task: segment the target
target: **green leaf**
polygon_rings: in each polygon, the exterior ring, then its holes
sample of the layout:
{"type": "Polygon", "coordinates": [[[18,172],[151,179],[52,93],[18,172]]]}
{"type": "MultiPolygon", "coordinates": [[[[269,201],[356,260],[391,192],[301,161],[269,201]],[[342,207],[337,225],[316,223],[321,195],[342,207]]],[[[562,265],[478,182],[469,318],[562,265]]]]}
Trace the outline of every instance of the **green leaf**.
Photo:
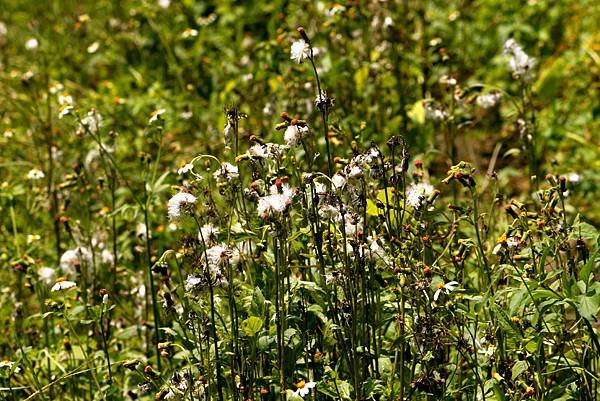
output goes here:
{"type": "Polygon", "coordinates": [[[261,330],[263,326],[263,322],[261,318],[255,316],[251,316],[243,321],[241,326],[243,331],[245,332],[248,337],[254,337],[261,330]]]}
{"type": "Polygon", "coordinates": [[[584,294],[576,297],[576,304],[578,312],[581,316],[589,321],[594,321],[600,307],[600,295],[592,291],[592,295],[584,294]]]}
{"type": "Polygon", "coordinates": [[[528,369],[528,365],[527,361],[522,360],[524,361],[518,361],[513,365],[512,370],[511,380],[513,381],[524,372],[528,369]]]}
{"type": "Polygon", "coordinates": [[[423,104],[423,100],[420,100],[413,104],[410,108],[407,114],[410,119],[414,122],[421,125],[424,124],[425,120],[425,109],[423,104]]]}
{"type": "Polygon", "coordinates": [[[366,65],[358,69],[354,74],[354,80],[358,92],[362,92],[365,88],[369,73],[369,67],[370,66],[366,65]]]}

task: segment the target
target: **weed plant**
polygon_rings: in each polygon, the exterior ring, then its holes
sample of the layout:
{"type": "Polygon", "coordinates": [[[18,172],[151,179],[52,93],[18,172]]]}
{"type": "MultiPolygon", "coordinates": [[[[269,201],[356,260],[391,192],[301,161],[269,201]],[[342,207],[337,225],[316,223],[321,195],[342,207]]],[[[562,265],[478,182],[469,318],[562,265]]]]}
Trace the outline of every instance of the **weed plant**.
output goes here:
{"type": "Polygon", "coordinates": [[[598,206],[600,145],[598,135],[599,12],[593,1],[529,2],[468,1],[326,2],[134,1],[0,3],[0,267],[0,398],[8,400],[454,400],[599,400],[599,319],[600,308],[598,206]]]}

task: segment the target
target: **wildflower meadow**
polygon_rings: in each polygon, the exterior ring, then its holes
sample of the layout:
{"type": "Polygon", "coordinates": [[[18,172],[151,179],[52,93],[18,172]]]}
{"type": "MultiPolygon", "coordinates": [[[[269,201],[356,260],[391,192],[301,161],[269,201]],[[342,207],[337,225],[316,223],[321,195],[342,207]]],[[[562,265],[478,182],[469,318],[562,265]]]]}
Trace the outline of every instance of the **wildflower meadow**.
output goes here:
{"type": "Polygon", "coordinates": [[[0,400],[377,401],[522,401],[600,400],[600,7],[595,0],[373,0],[363,1],[247,0],[0,0],[0,400]]]}

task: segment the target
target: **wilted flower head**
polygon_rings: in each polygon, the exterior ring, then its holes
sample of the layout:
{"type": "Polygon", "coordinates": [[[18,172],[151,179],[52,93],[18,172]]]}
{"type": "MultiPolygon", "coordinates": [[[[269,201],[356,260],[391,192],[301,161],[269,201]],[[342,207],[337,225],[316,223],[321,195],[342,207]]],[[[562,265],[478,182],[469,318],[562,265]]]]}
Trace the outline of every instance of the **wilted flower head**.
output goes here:
{"type": "Polygon", "coordinates": [[[225,161],[213,174],[214,179],[219,183],[227,183],[235,179],[239,178],[239,173],[237,167],[225,161]]]}
{"type": "Polygon", "coordinates": [[[347,180],[345,176],[340,173],[335,173],[337,174],[334,174],[332,178],[331,178],[333,190],[336,191],[341,191],[346,184],[347,180]]]}
{"type": "Polygon", "coordinates": [[[76,247],[78,248],[71,249],[64,252],[60,259],[60,266],[62,270],[66,273],[74,275],[77,273],[77,268],[83,265],[92,265],[92,253],[88,248],[84,247],[76,247]]]}
{"type": "Polygon", "coordinates": [[[209,222],[201,227],[200,231],[198,236],[200,241],[204,241],[208,245],[212,245],[216,243],[217,237],[220,231],[220,230],[209,222]]]}
{"type": "Polygon", "coordinates": [[[526,81],[532,77],[532,71],[536,64],[536,60],[526,54],[518,43],[514,39],[510,38],[504,43],[504,54],[510,56],[509,61],[509,67],[512,72],[515,79],[522,79],[526,81]]]}
{"type": "Polygon", "coordinates": [[[406,201],[408,205],[412,206],[413,208],[418,209],[422,207],[428,197],[432,195],[435,189],[433,186],[427,183],[421,183],[413,184],[408,188],[406,201]]]}
{"type": "Polygon", "coordinates": [[[294,190],[290,188],[288,184],[283,184],[279,185],[274,185],[270,188],[271,194],[258,199],[257,211],[260,217],[266,220],[267,219],[277,217],[284,213],[292,203],[294,195],[294,190]]]}
{"type": "Polygon", "coordinates": [[[52,283],[55,279],[56,273],[55,269],[48,267],[42,267],[37,271],[40,281],[41,281],[48,285],[52,283]]]}
{"type": "Polygon", "coordinates": [[[290,58],[299,64],[304,60],[310,57],[310,45],[302,39],[294,42],[291,47],[291,56],[290,58]]]}
{"type": "Polygon", "coordinates": [[[79,130],[83,132],[88,131],[92,134],[96,134],[100,128],[103,124],[103,119],[100,113],[98,113],[95,109],[91,109],[81,120],[79,130]]]}
{"type": "Polygon", "coordinates": [[[449,117],[448,113],[440,106],[437,106],[430,103],[426,103],[424,107],[425,113],[426,118],[431,120],[435,122],[439,122],[447,120],[449,117]]]}
{"type": "Polygon", "coordinates": [[[333,107],[334,103],[335,103],[335,99],[331,97],[328,97],[326,91],[322,90],[321,89],[321,93],[316,95],[315,101],[315,105],[320,111],[324,108],[327,110],[333,107]]]}
{"type": "Polygon", "coordinates": [[[203,284],[203,279],[200,277],[196,275],[188,275],[188,276],[185,282],[185,288],[186,292],[196,292],[200,290],[203,284]]]}
{"type": "Polygon", "coordinates": [[[308,132],[308,126],[289,125],[286,129],[284,136],[284,140],[288,146],[294,146],[298,144],[301,140],[304,135],[308,132]]]}
{"type": "MultiPolygon", "coordinates": [[[[212,284],[223,287],[228,285],[226,270],[230,267],[236,266],[240,260],[240,255],[238,250],[232,247],[223,244],[219,244],[206,249],[206,261],[205,269],[209,279],[212,280],[212,284]]],[[[191,280],[190,285],[197,281],[191,280]]]]}
{"type": "Polygon", "coordinates": [[[197,198],[191,194],[186,192],[179,192],[171,198],[168,202],[168,216],[171,221],[176,221],[180,219],[182,215],[189,214],[192,210],[194,205],[196,204],[197,198]]]}
{"type": "Polygon", "coordinates": [[[501,96],[501,92],[492,92],[487,94],[482,94],[478,96],[477,95],[476,101],[477,105],[485,109],[493,107],[499,103],[501,96]]]}

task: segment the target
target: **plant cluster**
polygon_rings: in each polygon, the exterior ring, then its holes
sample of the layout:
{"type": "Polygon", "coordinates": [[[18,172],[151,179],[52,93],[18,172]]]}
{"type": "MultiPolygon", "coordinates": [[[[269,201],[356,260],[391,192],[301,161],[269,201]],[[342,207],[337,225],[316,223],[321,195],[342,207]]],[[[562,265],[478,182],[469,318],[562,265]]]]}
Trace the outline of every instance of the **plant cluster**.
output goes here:
{"type": "Polygon", "coordinates": [[[514,6],[505,5],[494,21],[502,41],[465,40],[499,4],[494,1],[448,5],[437,2],[301,4],[210,5],[164,0],[102,4],[88,12],[56,5],[42,24],[32,18],[27,29],[38,33],[13,46],[25,25],[18,12],[8,18],[0,8],[0,69],[2,145],[0,199],[1,264],[0,395],[7,400],[336,400],[597,400],[600,395],[598,321],[600,309],[598,208],[594,204],[600,178],[587,168],[597,163],[597,95],[598,50],[589,20],[575,1],[559,5],[531,3],[519,11],[547,13],[536,43],[534,31],[504,32],[514,6]],[[292,16],[317,14],[324,23],[294,30],[279,28],[286,15],[270,15],[281,6],[292,16]],[[552,43],[576,38],[579,45],[553,52],[552,43]],[[470,64],[487,58],[496,60],[481,72],[470,64]],[[569,86],[561,83],[565,69],[577,75],[569,86]],[[564,34],[556,32],[569,17],[577,21],[564,34]],[[592,95],[582,100],[576,96],[583,87],[592,95]],[[65,40],[64,29],[72,30],[74,37],[65,40]]]}

